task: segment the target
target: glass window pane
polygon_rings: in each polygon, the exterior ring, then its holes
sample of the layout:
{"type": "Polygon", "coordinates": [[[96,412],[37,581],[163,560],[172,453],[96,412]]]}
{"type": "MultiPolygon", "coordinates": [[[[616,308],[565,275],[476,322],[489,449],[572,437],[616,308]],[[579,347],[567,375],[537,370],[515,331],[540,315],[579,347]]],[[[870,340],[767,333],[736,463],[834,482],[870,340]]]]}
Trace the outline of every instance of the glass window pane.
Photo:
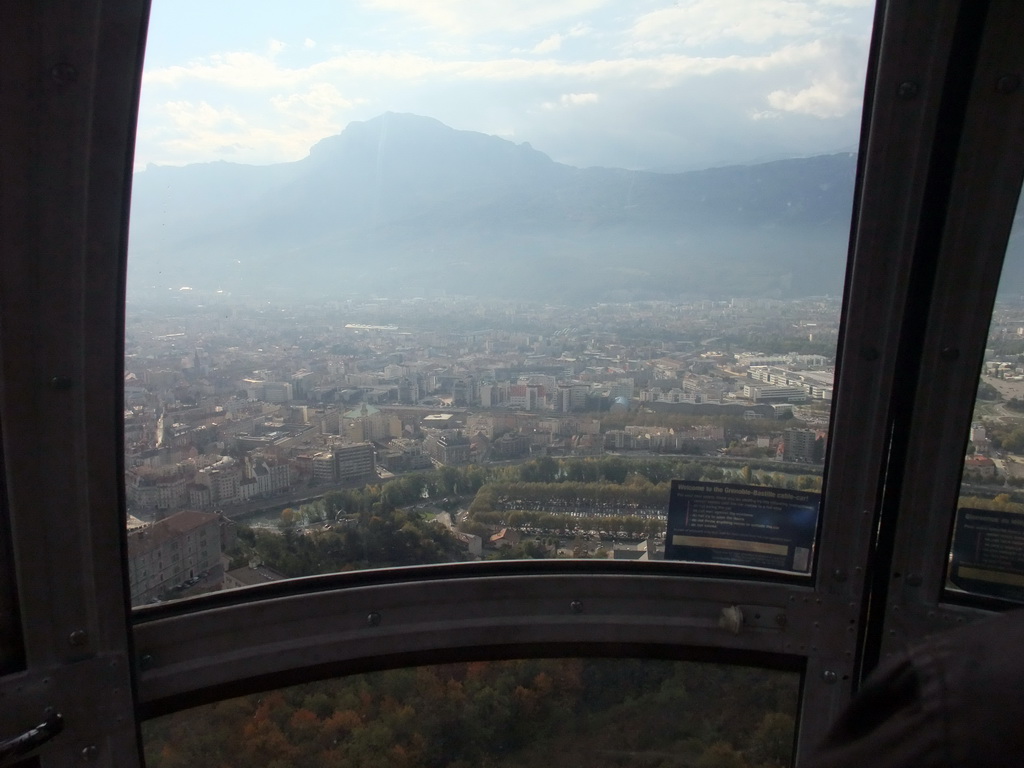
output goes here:
{"type": "Polygon", "coordinates": [[[671,479],[819,492],[827,438],[864,75],[873,9],[870,3],[752,3],[733,13],[706,2],[666,7],[644,3],[522,4],[505,15],[421,3],[288,4],[286,21],[262,7],[236,6],[230,22],[194,25],[212,11],[192,1],[154,4],[139,123],[130,243],[125,386],[126,487],[130,515],[134,604],[313,572],[500,557],[663,558],[671,479]]]}
{"type": "Polygon", "coordinates": [[[1021,299],[1024,272],[1024,230],[1021,226],[1022,210],[1018,208],[1006,253],[974,409],[974,418],[967,446],[951,548],[948,588],[955,592],[972,592],[980,595],[1024,602],[1024,535],[1019,534],[1024,517],[1024,303],[1021,299]]]}
{"type": "Polygon", "coordinates": [[[143,735],[148,768],[204,768],[320,766],[422,766],[518,768],[556,764],[600,768],[618,766],[783,766],[791,763],[800,674],[713,664],[624,659],[559,659],[469,663],[394,670],[308,684],[216,703],[143,723],[143,735]]]}

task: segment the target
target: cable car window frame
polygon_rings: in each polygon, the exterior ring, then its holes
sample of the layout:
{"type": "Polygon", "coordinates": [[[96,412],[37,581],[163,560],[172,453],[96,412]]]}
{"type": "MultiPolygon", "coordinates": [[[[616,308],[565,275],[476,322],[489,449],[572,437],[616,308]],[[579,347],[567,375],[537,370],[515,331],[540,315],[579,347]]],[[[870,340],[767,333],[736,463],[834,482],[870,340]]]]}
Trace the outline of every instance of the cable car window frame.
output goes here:
{"type": "Polygon", "coordinates": [[[136,718],[289,680],[443,659],[565,654],[581,648],[594,655],[637,654],[755,662],[805,670],[798,750],[802,755],[819,738],[878,655],[938,627],[983,616],[981,607],[943,605],[934,584],[948,541],[934,526],[949,510],[925,502],[943,497],[950,484],[930,482],[927,471],[957,470],[972,397],[949,410],[948,392],[972,394],[988,322],[966,323],[994,289],[995,256],[974,274],[980,237],[990,246],[1008,234],[1014,208],[1005,184],[991,185],[994,156],[1019,178],[1023,150],[1012,143],[1021,111],[987,95],[994,71],[1020,72],[1021,64],[998,36],[1020,37],[1024,14],[1009,2],[893,0],[877,6],[841,332],[837,389],[814,577],[807,585],[676,574],[669,570],[581,562],[438,566],[320,577],[129,613],[127,596],[121,445],[124,261],[132,150],[147,10],[144,0],[39,4],[16,0],[0,35],[5,119],[0,131],[9,152],[0,186],[0,362],[3,368],[0,412],[26,670],[4,677],[2,706],[32,726],[49,706],[63,713],[68,727],[40,751],[43,765],[64,765],[86,756],[103,765],[140,765],[136,718]],[[920,573],[925,590],[888,589],[899,565],[901,573],[920,573]],[[751,619],[736,632],[718,623],[723,609],[736,605],[751,619]],[[55,481],[45,482],[38,461],[63,453],[68,459],[55,481]],[[915,452],[949,434],[956,445],[942,443],[928,466],[915,452]],[[914,298],[924,288],[930,301],[924,321],[914,298]],[[971,205],[980,217],[967,223],[962,211],[971,205]],[[951,114],[963,130],[950,135],[951,114]],[[959,351],[952,367],[946,349],[959,351]],[[93,693],[108,691],[99,707],[93,693]]]}
{"type": "Polygon", "coordinates": [[[972,10],[979,15],[977,64],[959,86],[963,127],[947,152],[949,176],[941,227],[930,255],[934,267],[927,290],[931,303],[921,308],[913,334],[920,339],[919,370],[910,392],[904,393],[906,446],[900,482],[892,484],[882,508],[888,517],[880,546],[891,549],[891,565],[878,573],[878,658],[895,654],[915,637],[970,621],[986,610],[1005,610],[1014,606],[1008,602],[945,590],[952,534],[966,449],[987,338],[1006,251],[1024,180],[1024,101],[1019,73],[1024,72],[1024,56],[1015,43],[1024,32],[1024,14],[1018,3],[994,0],[972,10]],[[949,408],[950,401],[962,404],[960,408],[949,408]]]}

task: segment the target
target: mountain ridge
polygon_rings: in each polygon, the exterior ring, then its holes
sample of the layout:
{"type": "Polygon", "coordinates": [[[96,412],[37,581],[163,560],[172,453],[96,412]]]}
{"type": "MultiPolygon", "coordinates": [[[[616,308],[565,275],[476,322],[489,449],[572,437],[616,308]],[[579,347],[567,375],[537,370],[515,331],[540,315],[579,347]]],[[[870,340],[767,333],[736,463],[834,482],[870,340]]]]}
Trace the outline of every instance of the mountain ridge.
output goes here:
{"type": "Polygon", "coordinates": [[[786,296],[840,291],[857,157],[849,153],[671,174],[602,167],[578,168],[559,163],[531,146],[480,133],[453,129],[434,119],[389,112],[319,141],[304,159],[265,167],[221,162],[178,167],[152,166],[135,175],[129,270],[132,290],[175,284],[248,292],[257,290],[396,293],[441,290],[516,298],[544,296],[585,298],[744,295],[786,296]]]}

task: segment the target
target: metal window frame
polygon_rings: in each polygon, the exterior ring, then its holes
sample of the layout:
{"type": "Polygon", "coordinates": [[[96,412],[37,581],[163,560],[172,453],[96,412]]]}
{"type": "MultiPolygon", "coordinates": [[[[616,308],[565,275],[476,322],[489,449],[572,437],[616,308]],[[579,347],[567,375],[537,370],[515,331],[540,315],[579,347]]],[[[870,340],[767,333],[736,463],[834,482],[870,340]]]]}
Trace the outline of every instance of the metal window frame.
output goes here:
{"type": "Polygon", "coordinates": [[[921,314],[919,369],[905,421],[907,436],[901,483],[892,489],[893,505],[899,516],[892,524],[892,557],[878,590],[879,657],[890,656],[921,636],[982,617],[994,608],[1007,608],[996,601],[966,594],[954,599],[945,590],[951,535],[973,408],[949,408],[949,403],[974,403],[1003,262],[1024,177],[1024,52],[1019,43],[1024,37],[1024,6],[1010,0],[991,0],[980,43],[978,61],[963,97],[965,103],[962,135],[950,157],[949,193],[934,251],[934,283],[929,291],[930,303],[921,314]]]}
{"type": "Polygon", "coordinates": [[[1000,26],[1020,15],[1008,1],[912,0],[882,1],[876,12],[841,333],[837,392],[814,576],[806,580],[761,581],[744,572],[698,574],[675,564],[552,562],[438,566],[316,577],[131,612],[127,606],[121,446],[124,268],[132,150],[148,3],[144,0],[12,0],[0,33],[0,109],[18,119],[0,121],[4,153],[0,187],[0,408],[7,494],[26,669],[0,678],[0,723],[30,729],[51,707],[65,715],[66,730],[39,750],[43,766],[69,765],[82,759],[118,767],[142,764],[137,728],[140,718],[231,695],[334,674],[453,659],[575,655],[692,658],[803,670],[798,756],[818,740],[880,652],[955,619],[971,620],[979,610],[944,607],[937,618],[937,556],[944,562],[952,489],[926,471],[958,467],[987,325],[967,323],[972,307],[990,303],[995,259],[977,260],[979,244],[994,247],[1007,232],[1013,212],[1008,193],[989,190],[999,157],[1021,166],[1018,118],[986,93],[992,76],[1014,53],[1000,26]],[[895,566],[908,563],[919,569],[930,604],[889,586],[895,566]],[[723,608],[741,606],[745,621],[732,629],[719,625],[723,608]],[[40,468],[47,460],[62,462],[56,480],[40,468]],[[891,615],[912,605],[913,618],[894,625],[891,615]],[[981,51],[977,59],[961,56],[965,42],[981,51]],[[961,351],[958,365],[948,366],[947,347],[961,351]],[[928,321],[919,323],[923,289],[928,321]],[[962,269],[984,263],[975,276],[962,269]],[[967,209],[982,217],[966,223],[967,209]]]}
{"type": "Polygon", "coordinates": [[[23,671],[0,678],[0,718],[6,739],[41,723],[52,710],[64,715],[64,731],[41,748],[42,765],[70,765],[84,758],[109,765],[131,766],[140,764],[131,670],[129,611],[125,602],[121,429],[117,423],[122,406],[124,260],[135,123],[147,5],[129,0],[96,2],[14,0],[5,4],[0,35],[0,160],[0,408],[6,491],[25,663],[23,671]]]}

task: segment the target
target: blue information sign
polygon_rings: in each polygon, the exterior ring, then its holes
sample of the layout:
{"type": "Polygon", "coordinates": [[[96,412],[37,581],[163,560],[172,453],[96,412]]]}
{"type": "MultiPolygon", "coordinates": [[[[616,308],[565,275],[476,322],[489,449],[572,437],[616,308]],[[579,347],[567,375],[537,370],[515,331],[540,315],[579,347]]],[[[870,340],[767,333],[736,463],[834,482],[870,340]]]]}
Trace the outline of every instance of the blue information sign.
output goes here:
{"type": "Polygon", "coordinates": [[[672,482],[666,542],[666,559],[745,566],[801,573],[809,573],[819,507],[820,495],[816,493],[755,486],[676,480],[672,482]]]}
{"type": "Polygon", "coordinates": [[[957,588],[977,594],[1024,602],[1024,514],[1013,512],[960,508],[956,516],[949,580],[957,588]]]}

